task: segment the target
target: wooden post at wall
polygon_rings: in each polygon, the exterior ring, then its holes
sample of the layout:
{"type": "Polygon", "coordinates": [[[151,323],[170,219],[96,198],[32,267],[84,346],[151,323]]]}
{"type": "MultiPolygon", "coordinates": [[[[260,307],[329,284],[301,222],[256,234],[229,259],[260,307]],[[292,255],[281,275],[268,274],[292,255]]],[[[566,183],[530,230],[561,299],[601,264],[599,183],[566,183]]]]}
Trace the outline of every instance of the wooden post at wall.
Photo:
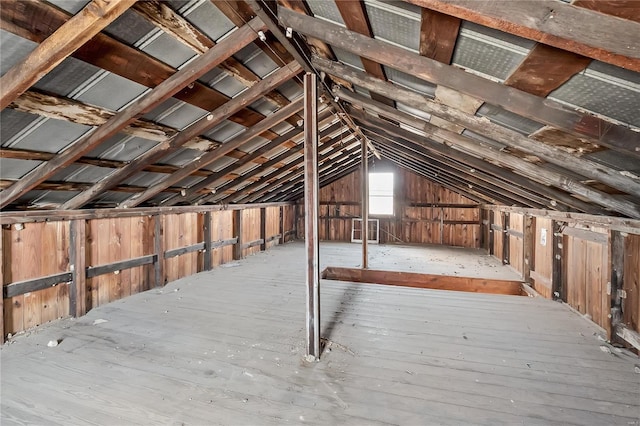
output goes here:
{"type": "Polygon", "coordinates": [[[211,211],[204,212],[203,237],[204,235],[204,262],[203,266],[205,271],[208,271],[212,269],[211,255],[211,211]]]}
{"type": "Polygon", "coordinates": [[[494,210],[489,210],[489,221],[488,225],[489,241],[489,245],[488,250],[490,255],[495,255],[495,246],[494,242],[495,240],[495,233],[492,227],[495,221],[495,214],[494,210]]]}
{"type": "Polygon", "coordinates": [[[561,300],[566,302],[563,274],[563,236],[562,232],[563,224],[554,220],[552,221],[553,237],[552,242],[553,240],[552,279],[552,295],[555,300],[561,300]]]}
{"type": "Polygon", "coordinates": [[[530,276],[531,270],[535,268],[533,264],[534,258],[534,217],[524,214],[523,217],[523,274],[522,272],[523,280],[527,285],[531,285],[531,280],[530,276]]]}
{"type": "Polygon", "coordinates": [[[486,251],[487,247],[485,247],[486,242],[485,235],[486,229],[485,222],[486,214],[486,210],[482,208],[479,208],[479,227],[480,231],[479,236],[480,239],[479,244],[480,248],[485,249],[486,251]]]}
{"type": "Polygon", "coordinates": [[[361,140],[361,208],[362,224],[361,228],[362,246],[362,269],[368,269],[368,246],[369,234],[368,230],[369,206],[368,170],[367,151],[367,145],[366,141],[363,137],[361,140]]]}
{"type": "Polygon", "coordinates": [[[86,222],[83,218],[70,221],[70,232],[69,255],[70,267],[72,274],[72,279],[69,296],[69,314],[76,318],[86,314],[86,244],[86,222]]]}
{"type": "Polygon", "coordinates": [[[506,265],[510,264],[510,237],[508,233],[510,217],[509,213],[501,212],[502,222],[502,236],[503,240],[502,249],[503,253],[502,254],[502,263],[506,265]]]}
{"type": "Polygon", "coordinates": [[[242,236],[243,230],[242,221],[243,215],[241,210],[233,210],[233,232],[234,238],[238,238],[236,242],[233,246],[233,259],[238,260],[242,259],[242,236]]]}
{"type": "Polygon", "coordinates": [[[284,244],[285,240],[285,236],[284,217],[284,206],[280,206],[279,209],[279,232],[280,236],[279,240],[279,244],[284,244]]]}
{"type": "Polygon", "coordinates": [[[163,229],[163,216],[159,214],[153,216],[154,230],[154,250],[156,257],[154,264],[155,287],[162,287],[164,284],[164,252],[163,229]]]}
{"type": "Polygon", "coordinates": [[[4,315],[4,259],[3,242],[4,230],[0,225],[0,291],[1,289],[0,296],[0,344],[3,344],[5,340],[4,315]]]}
{"type": "Polygon", "coordinates": [[[260,244],[260,248],[261,252],[266,250],[267,240],[266,242],[267,237],[266,232],[266,208],[262,207],[261,209],[260,207],[260,238],[263,242],[260,244]]]}
{"type": "Polygon", "coordinates": [[[304,182],[305,204],[305,227],[306,265],[306,294],[307,298],[306,315],[307,347],[307,361],[319,360],[321,348],[320,343],[320,282],[319,259],[318,222],[319,199],[318,154],[317,89],[317,80],[315,74],[307,73],[304,76],[304,182]]]}
{"type": "Polygon", "coordinates": [[[624,292],[624,261],[625,237],[621,232],[614,230],[609,230],[609,263],[611,268],[610,275],[610,297],[611,303],[610,307],[611,333],[609,337],[611,341],[615,340],[616,332],[616,326],[622,323],[622,300],[624,292]]]}

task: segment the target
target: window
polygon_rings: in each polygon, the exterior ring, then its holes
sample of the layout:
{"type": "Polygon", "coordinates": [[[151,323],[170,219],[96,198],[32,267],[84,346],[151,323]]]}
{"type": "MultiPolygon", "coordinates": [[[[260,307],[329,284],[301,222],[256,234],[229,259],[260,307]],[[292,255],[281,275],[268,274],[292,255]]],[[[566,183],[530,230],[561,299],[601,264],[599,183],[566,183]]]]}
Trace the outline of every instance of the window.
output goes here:
{"type": "Polygon", "coordinates": [[[394,211],[393,194],[394,183],[393,182],[393,173],[369,173],[369,213],[372,215],[393,215],[394,211]]]}

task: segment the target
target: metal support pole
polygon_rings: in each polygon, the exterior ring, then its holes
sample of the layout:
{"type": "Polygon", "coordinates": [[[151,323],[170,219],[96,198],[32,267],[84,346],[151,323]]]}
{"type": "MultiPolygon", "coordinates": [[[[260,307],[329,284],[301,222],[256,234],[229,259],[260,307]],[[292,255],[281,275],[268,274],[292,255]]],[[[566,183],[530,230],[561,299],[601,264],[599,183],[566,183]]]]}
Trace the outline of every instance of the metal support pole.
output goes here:
{"type": "Polygon", "coordinates": [[[368,269],[368,242],[369,238],[368,233],[369,202],[368,174],[367,145],[366,140],[362,137],[361,142],[361,168],[362,180],[361,184],[362,190],[361,198],[362,222],[361,230],[362,244],[362,269],[368,269]]]}
{"type": "Polygon", "coordinates": [[[317,79],[314,74],[306,73],[304,77],[304,162],[305,216],[305,240],[307,264],[306,278],[307,298],[306,320],[307,328],[307,361],[319,361],[321,348],[320,343],[320,291],[318,221],[318,196],[319,192],[318,159],[317,85],[317,79]]]}

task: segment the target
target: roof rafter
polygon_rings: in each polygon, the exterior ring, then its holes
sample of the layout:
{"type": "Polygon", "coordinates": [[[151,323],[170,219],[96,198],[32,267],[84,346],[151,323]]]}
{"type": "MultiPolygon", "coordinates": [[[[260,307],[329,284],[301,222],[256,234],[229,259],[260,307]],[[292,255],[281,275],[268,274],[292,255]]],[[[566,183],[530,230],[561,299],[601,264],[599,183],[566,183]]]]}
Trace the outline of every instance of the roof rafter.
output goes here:
{"type": "MultiPolygon", "coordinates": [[[[8,189],[0,193],[0,206],[4,207],[19,197],[23,192],[31,189],[57,172],[59,168],[67,166],[130,124],[139,116],[149,111],[216,66],[225,59],[255,39],[256,35],[252,27],[260,27],[264,25],[257,17],[254,22],[239,29],[231,36],[224,40],[205,54],[177,72],[112,117],[92,133],[78,140],[53,159],[37,167],[8,189]]],[[[64,204],[66,208],[77,208],[83,205],[80,201],[85,199],[90,191],[85,191],[64,204]]],[[[119,175],[124,174],[124,170],[129,170],[130,165],[118,171],[119,175]]]]}
{"type": "MultiPolygon", "coordinates": [[[[301,69],[297,63],[293,63],[278,70],[230,101],[193,123],[169,140],[162,142],[131,162],[125,167],[113,173],[99,182],[90,189],[80,194],[63,204],[62,209],[76,209],[84,205],[102,192],[123,181],[142,168],[181,148],[188,141],[212,128],[235,113],[253,102],[257,99],[297,74],[301,69]]],[[[222,42],[216,46],[223,46],[222,42]]]]}
{"type": "MultiPolygon", "coordinates": [[[[640,180],[625,176],[619,171],[584,158],[574,156],[556,148],[526,137],[515,131],[507,129],[486,119],[472,115],[433,101],[424,96],[412,91],[369,77],[365,74],[337,63],[319,59],[313,63],[319,68],[329,73],[338,73],[344,78],[367,89],[381,93],[414,107],[480,133],[489,138],[502,143],[510,147],[535,155],[544,160],[605,183],[624,192],[630,193],[640,197],[640,180]]],[[[350,100],[360,99],[359,103],[363,103],[363,96],[340,89],[335,94],[350,100]]],[[[374,101],[369,105],[374,106],[374,101]]]]}
{"type": "Polygon", "coordinates": [[[464,71],[412,53],[402,48],[352,32],[334,24],[293,12],[287,9],[279,8],[279,17],[284,23],[300,33],[319,37],[332,45],[363,56],[435,84],[442,85],[480,99],[519,115],[566,131],[573,134],[594,139],[597,143],[630,155],[640,158],[640,142],[635,132],[623,126],[617,125],[595,116],[570,109],[560,104],[486,79],[464,71]]]}
{"type": "Polygon", "coordinates": [[[153,185],[142,192],[134,195],[120,204],[119,207],[124,208],[128,208],[135,207],[163,190],[187,177],[202,168],[221,158],[231,151],[239,148],[255,137],[272,127],[284,121],[292,115],[296,114],[303,107],[301,98],[269,116],[260,122],[232,140],[225,143],[216,149],[205,154],[195,160],[184,166],[178,171],[166,177],[159,182],[153,185]]]}
{"type": "Polygon", "coordinates": [[[134,4],[136,0],[93,0],[74,16],[47,38],[28,55],[4,74],[0,79],[0,87],[2,87],[2,94],[0,98],[0,110],[3,109],[22,93],[59,64],[77,49],[117,18],[134,4]]]}
{"type": "Polygon", "coordinates": [[[605,15],[583,8],[553,0],[519,1],[494,3],[469,0],[404,0],[410,3],[522,37],[635,71],[640,71],[640,44],[637,37],[640,32],[640,25],[635,22],[605,15]]]}

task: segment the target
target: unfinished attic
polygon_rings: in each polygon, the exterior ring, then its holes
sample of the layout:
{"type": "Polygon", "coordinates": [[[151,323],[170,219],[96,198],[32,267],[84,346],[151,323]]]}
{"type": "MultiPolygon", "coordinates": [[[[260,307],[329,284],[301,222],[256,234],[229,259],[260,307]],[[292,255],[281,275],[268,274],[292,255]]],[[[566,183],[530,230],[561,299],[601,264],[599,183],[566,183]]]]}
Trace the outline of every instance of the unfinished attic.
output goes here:
{"type": "Polygon", "coordinates": [[[175,0],[1,0],[0,5],[0,279],[4,295],[0,311],[1,424],[203,424],[243,425],[282,424],[527,424],[640,425],[640,97],[640,1],[298,0],[261,1],[175,0]]]}

